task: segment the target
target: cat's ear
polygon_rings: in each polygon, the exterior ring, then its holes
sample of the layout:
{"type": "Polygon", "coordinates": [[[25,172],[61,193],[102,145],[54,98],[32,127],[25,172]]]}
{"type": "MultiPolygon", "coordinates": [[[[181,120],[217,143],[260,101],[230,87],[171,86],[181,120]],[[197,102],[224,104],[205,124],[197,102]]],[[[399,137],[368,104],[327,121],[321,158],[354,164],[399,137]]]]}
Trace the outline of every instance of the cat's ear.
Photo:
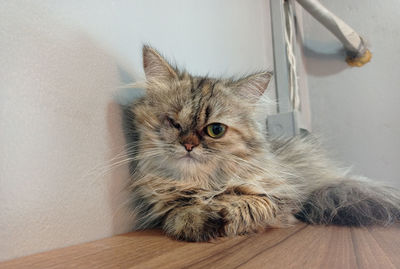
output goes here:
{"type": "Polygon", "coordinates": [[[266,90],[269,83],[274,73],[267,71],[261,72],[250,75],[239,80],[235,83],[235,87],[238,94],[243,97],[251,101],[252,102],[256,102],[266,90]]]}
{"type": "Polygon", "coordinates": [[[143,47],[143,65],[145,73],[147,80],[160,80],[165,79],[169,80],[170,79],[177,78],[177,74],[174,69],[155,49],[149,46],[145,45],[143,47]]]}

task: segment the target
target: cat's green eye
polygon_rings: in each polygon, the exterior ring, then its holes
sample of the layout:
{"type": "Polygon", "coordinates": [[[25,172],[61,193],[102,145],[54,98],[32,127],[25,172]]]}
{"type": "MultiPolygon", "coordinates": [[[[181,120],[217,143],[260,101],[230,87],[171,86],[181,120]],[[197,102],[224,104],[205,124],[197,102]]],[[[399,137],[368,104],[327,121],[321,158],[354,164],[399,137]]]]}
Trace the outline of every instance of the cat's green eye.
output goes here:
{"type": "Polygon", "coordinates": [[[225,134],[227,127],[226,125],[219,123],[214,123],[210,124],[205,127],[205,131],[207,134],[208,135],[213,138],[220,138],[225,134]]]}

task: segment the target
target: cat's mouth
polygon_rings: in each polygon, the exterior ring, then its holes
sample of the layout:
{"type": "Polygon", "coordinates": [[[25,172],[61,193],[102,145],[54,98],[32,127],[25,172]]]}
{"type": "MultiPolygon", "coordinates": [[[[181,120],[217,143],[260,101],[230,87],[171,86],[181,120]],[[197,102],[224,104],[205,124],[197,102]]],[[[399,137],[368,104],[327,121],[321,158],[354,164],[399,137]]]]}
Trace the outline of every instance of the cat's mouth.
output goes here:
{"type": "Polygon", "coordinates": [[[176,156],[175,159],[180,165],[182,165],[186,167],[188,165],[196,165],[205,164],[207,160],[207,159],[204,158],[201,153],[186,152],[184,154],[176,156]]]}
{"type": "Polygon", "coordinates": [[[189,152],[188,151],[185,155],[179,158],[180,160],[189,161],[197,161],[197,159],[189,152]]]}

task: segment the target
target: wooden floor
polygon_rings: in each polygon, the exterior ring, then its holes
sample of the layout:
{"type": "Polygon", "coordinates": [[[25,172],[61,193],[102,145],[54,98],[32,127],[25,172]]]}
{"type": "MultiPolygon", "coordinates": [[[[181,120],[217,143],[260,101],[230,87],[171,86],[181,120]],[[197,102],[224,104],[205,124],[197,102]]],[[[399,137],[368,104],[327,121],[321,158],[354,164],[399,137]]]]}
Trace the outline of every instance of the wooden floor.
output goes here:
{"type": "Polygon", "coordinates": [[[51,251],[0,263],[0,268],[208,268],[330,268],[352,268],[400,268],[400,227],[382,228],[352,228],[312,226],[300,224],[292,228],[286,229],[272,229],[260,234],[220,239],[210,243],[190,243],[174,241],[166,237],[159,231],[148,231],[134,232],[84,244],[51,251]]]}

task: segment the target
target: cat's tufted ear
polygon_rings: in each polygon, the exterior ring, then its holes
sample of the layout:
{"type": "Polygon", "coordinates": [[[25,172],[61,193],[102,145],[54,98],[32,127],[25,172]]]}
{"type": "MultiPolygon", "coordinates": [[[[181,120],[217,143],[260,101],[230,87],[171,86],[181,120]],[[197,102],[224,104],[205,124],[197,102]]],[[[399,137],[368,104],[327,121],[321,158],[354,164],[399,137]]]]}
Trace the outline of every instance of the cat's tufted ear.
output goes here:
{"type": "Polygon", "coordinates": [[[154,49],[149,46],[145,45],[143,47],[143,65],[145,73],[147,80],[155,80],[170,79],[177,78],[177,75],[173,67],[154,49]]]}
{"type": "Polygon", "coordinates": [[[274,73],[265,71],[266,72],[261,72],[250,75],[239,80],[235,83],[235,87],[239,95],[251,101],[252,102],[256,102],[266,90],[269,83],[274,73]]]}

